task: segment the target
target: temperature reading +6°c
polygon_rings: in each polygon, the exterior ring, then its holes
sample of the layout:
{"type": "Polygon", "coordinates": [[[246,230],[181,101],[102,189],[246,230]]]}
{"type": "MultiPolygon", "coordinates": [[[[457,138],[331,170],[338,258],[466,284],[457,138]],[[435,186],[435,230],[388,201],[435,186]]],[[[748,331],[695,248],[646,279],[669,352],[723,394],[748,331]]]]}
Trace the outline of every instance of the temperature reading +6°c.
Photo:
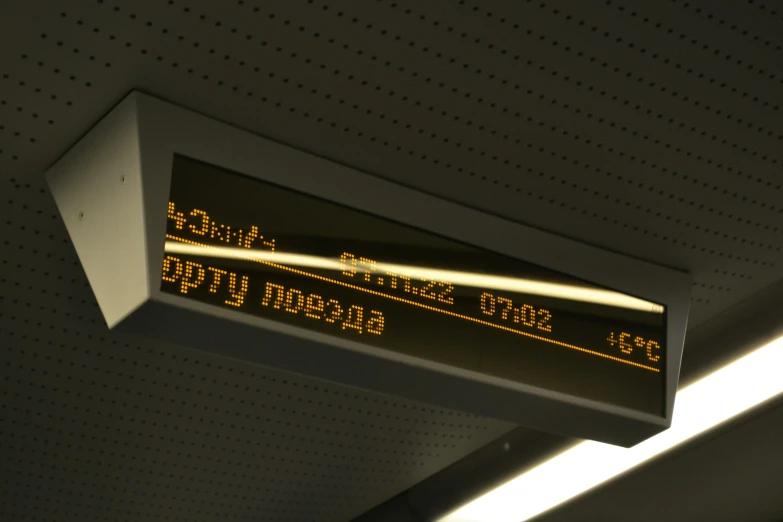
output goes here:
{"type": "Polygon", "coordinates": [[[629,355],[633,352],[634,348],[645,349],[647,358],[652,362],[657,362],[660,358],[660,344],[654,340],[649,339],[645,339],[640,336],[632,336],[632,334],[625,332],[621,332],[616,337],[615,332],[611,332],[607,340],[612,348],[619,347],[623,354],[629,355]]]}

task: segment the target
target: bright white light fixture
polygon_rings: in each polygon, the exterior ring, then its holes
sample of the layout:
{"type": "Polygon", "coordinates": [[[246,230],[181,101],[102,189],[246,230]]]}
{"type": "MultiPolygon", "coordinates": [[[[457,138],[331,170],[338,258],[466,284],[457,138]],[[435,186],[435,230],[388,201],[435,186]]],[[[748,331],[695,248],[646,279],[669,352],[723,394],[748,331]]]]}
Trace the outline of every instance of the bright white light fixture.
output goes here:
{"type": "Polygon", "coordinates": [[[701,433],[727,421],[741,413],[783,393],[783,379],[780,372],[783,367],[783,336],[692,384],[677,393],[672,428],[628,449],[591,441],[582,442],[527,472],[463,506],[436,522],[522,522],[540,514],[676,446],[701,433]]]}

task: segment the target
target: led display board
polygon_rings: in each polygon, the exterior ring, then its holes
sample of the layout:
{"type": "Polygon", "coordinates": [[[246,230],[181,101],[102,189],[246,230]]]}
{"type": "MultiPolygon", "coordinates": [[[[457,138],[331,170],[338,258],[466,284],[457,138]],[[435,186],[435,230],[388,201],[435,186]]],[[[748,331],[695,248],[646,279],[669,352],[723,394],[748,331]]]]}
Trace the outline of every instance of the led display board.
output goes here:
{"type": "Polygon", "coordinates": [[[108,327],[342,384],[515,422],[532,428],[629,446],[670,426],[685,331],[691,279],[688,274],[636,260],[471,209],[290,148],[139,93],[131,93],[48,171],[47,179],[108,327]]]}
{"type": "Polygon", "coordinates": [[[666,356],[664,306],[593,285],[565,275],[311,196],[176,155],[173,161],[161,289],[166,292],[371,345],[388,350],[536,386],[662,415],[664,399],[663,372],[666,356]]]}

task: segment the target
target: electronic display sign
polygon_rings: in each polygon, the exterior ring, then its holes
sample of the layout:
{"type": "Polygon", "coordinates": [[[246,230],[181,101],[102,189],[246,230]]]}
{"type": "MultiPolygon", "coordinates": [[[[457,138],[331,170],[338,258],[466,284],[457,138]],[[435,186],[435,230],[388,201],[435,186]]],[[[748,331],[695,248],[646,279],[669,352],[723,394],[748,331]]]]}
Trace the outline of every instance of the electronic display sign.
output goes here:
{"type": "MultiPolygon", "coordinates": [[[[693,278],[685,271],[663,266],[520,223],[452,200],[467,193],[440,187],[438,195],[327,159],[330,140],[305,141],[298,145],[321,147],[317,155],[288,146],[139,92],[132,92],[46,170],[47,182],[108,328],[289,373],[462,412],[500,419],[534,429],[629,447],[671,426],[693,278]]],[[[294,120],[276,122],[291,130],[294,120]]]]}
{"type": "Polygon", "coordinates": [[[383,349],[565,393],[656,414],[663,412],[663,369],[666,359],[666,307],[591,284],[559,273],[266,182],[176,155],[173,161],[161,282],[162,291],[301,327],[366,343],[383,349]]]}

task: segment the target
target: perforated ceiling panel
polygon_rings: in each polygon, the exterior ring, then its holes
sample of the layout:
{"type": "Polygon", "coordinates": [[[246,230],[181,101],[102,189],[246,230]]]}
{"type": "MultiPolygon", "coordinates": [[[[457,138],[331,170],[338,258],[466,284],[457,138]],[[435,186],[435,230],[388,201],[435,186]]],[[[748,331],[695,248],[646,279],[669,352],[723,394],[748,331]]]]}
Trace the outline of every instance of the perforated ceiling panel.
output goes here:
{"type": "Polygon", "coordinates": [[[0,406],[0,511],[2,520],[177,520],[342,521],[351,519],[512,428],[506,424],[344,388],[110,332],[105,327],[53,202],[44,188],[42,172],[130,89],[138,88],[257,133],[470,206],[695,274],[691,326],[697,325],[781,278],[783,231],[783,95],[783,15],[775,2],[485,1],[416,2],[408,1],[282,1],[0,1],[0,343],[2,362],[0,406]]]}

